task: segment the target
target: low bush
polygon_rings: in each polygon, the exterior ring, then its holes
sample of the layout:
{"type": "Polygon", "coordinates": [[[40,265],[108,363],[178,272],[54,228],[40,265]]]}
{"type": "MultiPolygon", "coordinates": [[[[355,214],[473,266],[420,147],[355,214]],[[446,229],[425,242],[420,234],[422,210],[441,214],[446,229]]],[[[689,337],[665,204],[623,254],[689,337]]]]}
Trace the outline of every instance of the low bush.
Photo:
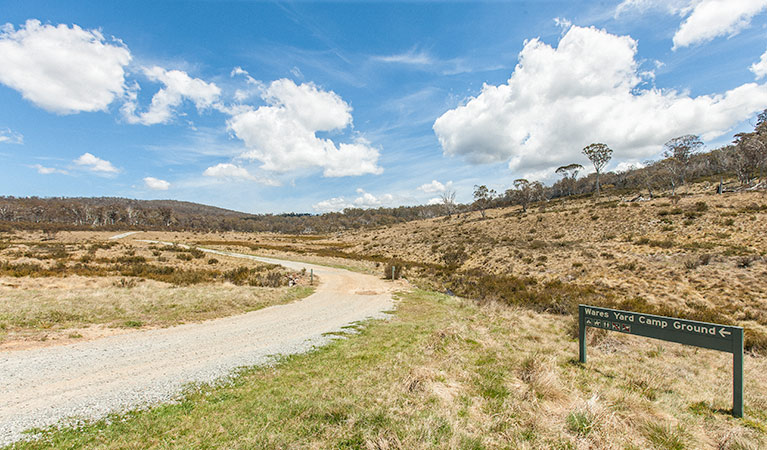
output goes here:
{"type": "MultiPolygon", "coordinates": [[[[384,279],[393,280],[399,279],[402,275],[405,268],[405,264],[403,261],[396,259],[392,259],[387,262],[383,267],[384,274],[384,279]]],[[[455,266],[450,266],[451,271],[455,266]]]]}

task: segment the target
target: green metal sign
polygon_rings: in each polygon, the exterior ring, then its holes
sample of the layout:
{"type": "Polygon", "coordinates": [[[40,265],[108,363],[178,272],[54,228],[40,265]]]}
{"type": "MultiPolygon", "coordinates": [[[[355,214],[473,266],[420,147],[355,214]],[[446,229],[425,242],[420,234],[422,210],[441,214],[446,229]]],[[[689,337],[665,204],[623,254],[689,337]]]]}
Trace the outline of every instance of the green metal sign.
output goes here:
{"type": "Polygon", "coordinates": [[[743,328],[739,327],[688,320],[584,305],[579,305],[579,355],[581,364],[586,362],[586,328],[591,327],[652,338],[726,352],[733,354],[733,415],[741,418],[743,414],[743,328]]]}

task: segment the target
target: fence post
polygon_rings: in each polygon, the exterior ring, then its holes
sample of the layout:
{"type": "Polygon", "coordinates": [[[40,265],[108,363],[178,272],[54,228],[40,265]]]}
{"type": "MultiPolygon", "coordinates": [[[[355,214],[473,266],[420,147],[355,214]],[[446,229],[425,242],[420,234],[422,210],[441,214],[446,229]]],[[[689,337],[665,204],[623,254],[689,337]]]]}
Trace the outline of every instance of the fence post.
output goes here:
{"type": "Polygon", "coordinates": [[[392,268],[391,278],[393,282],[395,279],[395,267],[397,267],[393,265],[392,268]]]}
{"type": "Polygon", "coordinates": [[[313,269],[310,269],[310,285],[313,285],[313,269]]]}

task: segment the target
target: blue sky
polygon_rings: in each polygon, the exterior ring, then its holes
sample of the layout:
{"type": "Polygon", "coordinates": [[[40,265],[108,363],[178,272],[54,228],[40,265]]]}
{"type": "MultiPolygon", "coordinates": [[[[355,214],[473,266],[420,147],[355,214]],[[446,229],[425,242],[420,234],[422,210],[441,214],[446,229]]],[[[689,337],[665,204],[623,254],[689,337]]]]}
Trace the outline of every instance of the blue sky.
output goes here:
{"type": "Polygon", "coordinates": [[[605,142],[615,150],[611,170],[659,157],[664,141],[683,134],[701,134],[709,149],[727,143],[735,132],[749,129],[756,113],[767,107],[767,0],[672,0],[489,2],[219,2],[215,1],[27,2],[0,1],[0,93],[0,196],[116,196],[134,198],[187,200],[255,213],[322,212],[353,206],[368,207],[424,204],[453,188],[459,201],[470,201],[473,184],[485,184],[502,192],[520,177],[554,182],[554,168],[573,162],[588,164],[579,151],[590,142],[605,142]]]}

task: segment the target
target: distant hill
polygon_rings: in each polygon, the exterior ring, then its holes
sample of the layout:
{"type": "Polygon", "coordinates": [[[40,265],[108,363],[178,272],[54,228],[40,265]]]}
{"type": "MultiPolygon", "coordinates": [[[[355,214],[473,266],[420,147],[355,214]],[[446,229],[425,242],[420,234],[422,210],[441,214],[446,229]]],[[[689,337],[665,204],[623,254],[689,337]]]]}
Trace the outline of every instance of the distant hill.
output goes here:
{"type": "MultiPolygon", "coordinates": [[[[583,167],[574,164],[557,171],[564,177],[549,186],[525,180],[516,180],[513,187],[497,194],[483,186],[485,193],[472,204],[456,205],[426,205],[371,209],[349,208],[343,211],[318,215],[306,213],[266,214],[251,214],[190,202],[171,200],[139,200],[113,197],[81,198],[0,197],[0,229],[135,229],[270,232],[292,234],[330,233],[344,230],[387,226],[410,221],[445,216],[460,215],[473,210],[482,210],[532,204],[567,197],[573,198],[591,196],[595,186],[595,173],[577,178],[577,173],[586,171],[583,167]],[[565,170],[577,166],[579,170],[565,170]]],[[[684,168],[688,181],[708,181],[708,191],[764,188],[764,154],[757,152],[750,156],[749,147],[728,146],[707,152],[694,154],[686,160],[684,168]],[[726,178],[732,178],[734,186],[722,183],[726,178]]],[[[644,167],[601,174],[601,185],[605,193],[639,199],[641,195],[652,197],[660,191],[671,189],[675,192],[679,176],[679,163],[669,158],[658,161],[645,161],[644,167]]]]}
{"type": "Polygon", "coordinates": [[[251,214],[190,202],[171,200],[142,200],[107,197],[90,198],[76,197],[72,198],[60,197],[47,198],[33,197],[0,197],[0,229],[49,229],[53,230],[94,229],[155,229],[271,232],[297,234],[331,232],[341,230],[394,224],[411,220],[435,217],[441,214],[441,208],[434,205],[363,210],[354,208],[340,213],[329,213],[318,215],[306,213],[266,214],[251,214]]]}

